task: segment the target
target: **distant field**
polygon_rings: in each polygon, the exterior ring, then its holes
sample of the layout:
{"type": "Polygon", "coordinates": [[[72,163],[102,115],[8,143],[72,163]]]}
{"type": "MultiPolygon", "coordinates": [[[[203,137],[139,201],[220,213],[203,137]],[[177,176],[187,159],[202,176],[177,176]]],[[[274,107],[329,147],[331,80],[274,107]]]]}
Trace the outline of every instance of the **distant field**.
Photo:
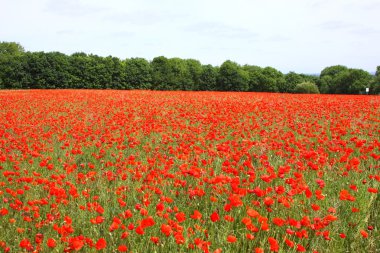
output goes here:
{"type": "Polygon", "coordinates": [[[380,96],[299,95],[260,93],[185,92],[86,90],[20,90],[16,91],[0,91],[0,251],[11,252],[171,252],[380,252],[380,123],[380,96]]]}

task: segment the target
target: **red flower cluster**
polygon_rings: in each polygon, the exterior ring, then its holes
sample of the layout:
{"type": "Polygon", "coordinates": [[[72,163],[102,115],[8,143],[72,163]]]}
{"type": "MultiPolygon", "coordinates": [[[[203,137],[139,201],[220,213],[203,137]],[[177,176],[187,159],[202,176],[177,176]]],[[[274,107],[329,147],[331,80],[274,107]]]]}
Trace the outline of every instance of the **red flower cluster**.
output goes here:
{"type": "Polygon", "coordinates": [[[9,252],[87,251],[120,252],[240,252],[323,252],[327,249],[339,251],[343,240],[347,240],[360,251],[373,251],[370,241],[375,241],[380,225],[375,211],[380,181],[380,98],[368,96],[299,95],[252,93],[64,90],[0,91],[0,234],[0,251],[9,252]]]}

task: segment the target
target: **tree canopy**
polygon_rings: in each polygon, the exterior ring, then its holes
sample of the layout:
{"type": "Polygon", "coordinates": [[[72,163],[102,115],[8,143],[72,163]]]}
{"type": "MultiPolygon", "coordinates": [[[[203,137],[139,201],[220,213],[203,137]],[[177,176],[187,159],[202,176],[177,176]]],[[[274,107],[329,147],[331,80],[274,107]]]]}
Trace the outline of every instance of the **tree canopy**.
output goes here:
{"type": "MultiPolygon", "coordinates": [[[[326,68],[322,70],[319,81],[320,91],[323,93],[346,94],[364,94],[366,88],[373,86],[374,78],[370,73],[361,69],[355,69],[340,65],[334,65],[326,68]]],[[[374,90],[370,91],[374,93],[374,90]]]]}
{"type": "Polygon", "coordinates": [[[319,76],[302,74],[291,72],[285,74],[272,67],[263,67],[251,65],[242,66],[228,59],[219,66],[203,65],[196,59],[166,58],[165,56],[159,56],[150,61],[143,58],[129,58],[124,60],[110,56],[105,57],[80,52],[69,55],[58,52],[26,52],[20,44],[13,42],[0,42],[0,88],[11,89],[53,89],[57,88],[96,89],[144,89],[167,90],[194,90],[233,91],[280,92],[294,93],[301,92],[304,87],[318,88],[320,93],[351,94],[364,94],[366,88],[370,88],[370,94],[380,94],[380,66],[378,66],[375,77],[365,70],[349,68],[341,65],[329,66],[322,70],[319,76]]]}
{"type": "Polygon", "coordinates": [[[219,88],[224,91],[247,91],[249,87],[249,76],[248,72],[243,69],[236,63],[229,60],[226,60],[220,67],[218,80],[219,88]]]}
{"type": "Polygon", "coordinates": [[[18,43],[14,42],[0,42],[0,57],[9,56],[16,56],[21,54],[25,52],[24,48],[18,43]]]}

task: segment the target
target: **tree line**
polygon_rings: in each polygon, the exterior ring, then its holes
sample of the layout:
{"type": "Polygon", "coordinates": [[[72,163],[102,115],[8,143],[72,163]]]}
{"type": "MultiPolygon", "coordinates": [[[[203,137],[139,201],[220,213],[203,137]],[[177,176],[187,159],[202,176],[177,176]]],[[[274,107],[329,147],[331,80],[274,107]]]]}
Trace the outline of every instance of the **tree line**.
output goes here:
{"type": "Polygon", "coordinates": [[[372,75],[368,72],[361,69],[355,69],[339,65],[327,67],[321,71],[320,75],[309,75],[292,72],[284,74],[275,68],[246,65],[240,65],[235,62],[228,60],[219,66],[205,65],[194,59],[167,58],[163,56],[156,57],[151,61],[141,58],[131,58],[123,60],[113,56],[104,57],[83,53],[76,53],[69,55],[58,52],[26,52],[20,44],[13,42],[0,42],[0,88],[5,89],[149,89],[157,90],[238,91],[305,93],[358,94],[365,94],[368,87],[371,94],[380,94],[380,66],[377,67],[376,75],[372,75]]]}

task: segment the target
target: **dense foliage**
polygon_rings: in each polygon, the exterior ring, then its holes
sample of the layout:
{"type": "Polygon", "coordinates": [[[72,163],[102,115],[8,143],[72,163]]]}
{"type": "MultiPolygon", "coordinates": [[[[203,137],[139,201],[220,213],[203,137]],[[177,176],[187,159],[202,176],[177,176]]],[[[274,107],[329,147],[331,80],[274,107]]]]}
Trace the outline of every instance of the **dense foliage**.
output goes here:
{"type": "Polygon", "coordinates": [[[317,85],[311,82],[301,82],[303,83],[298,83],[294,89],[295,94],[296,93],[313,94],[318,94],[320,93],[318,88],[317,85]]]}
{"type": "Polygon", "coordinates": [[[203,65],[197,60],[191,59],[169,58],[162,56],[156,57],[150,62],[142,58],[134,58],[122,60],[112,56],[104,57],[90,54],[78,53],[67,55],[57,52],[26,52],[21,45],[13,42],[1,42],[0,47],[0,88],[7,89],[36,89],[75,88],[98,89],[142,89],[165,90],[204,90],[237,91],[280,92],[294,93],[297,84],[308,82],[315,83],[321,93],[352,94],[365,94],[365,88],[370,88],[370,94],[378,94],[380,90],[379,69],[374,76],[362,69],[352,69],[338,65],[325,68],[319,76],[308,75],[291,72],[284,74],[274,68],[246,65],[242,66],[229,60],[225,61],[219,68],[209,65],[203,65]]]}

